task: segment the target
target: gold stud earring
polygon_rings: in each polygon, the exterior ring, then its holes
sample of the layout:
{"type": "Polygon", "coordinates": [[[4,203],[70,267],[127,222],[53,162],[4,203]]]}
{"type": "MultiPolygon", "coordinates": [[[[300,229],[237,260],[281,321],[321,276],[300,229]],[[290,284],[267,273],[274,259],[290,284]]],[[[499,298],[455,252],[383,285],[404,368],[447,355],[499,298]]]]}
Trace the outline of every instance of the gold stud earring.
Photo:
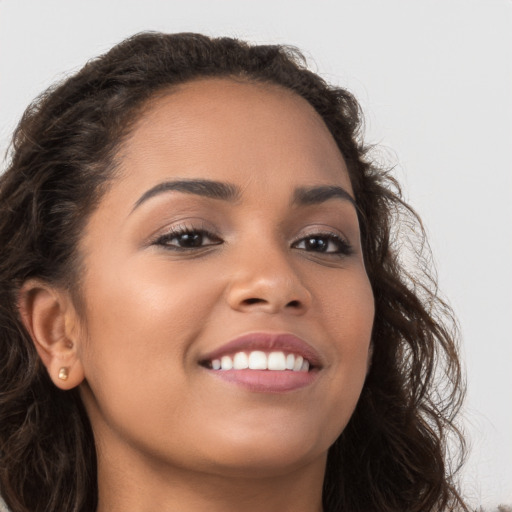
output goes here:
{"type": "Polygon", "coordinates": [[[64,367],[61,367],[59,371],[58,378],[65,381],[66,380],[67,380],[69,375],[68,368],[64,367]]]}

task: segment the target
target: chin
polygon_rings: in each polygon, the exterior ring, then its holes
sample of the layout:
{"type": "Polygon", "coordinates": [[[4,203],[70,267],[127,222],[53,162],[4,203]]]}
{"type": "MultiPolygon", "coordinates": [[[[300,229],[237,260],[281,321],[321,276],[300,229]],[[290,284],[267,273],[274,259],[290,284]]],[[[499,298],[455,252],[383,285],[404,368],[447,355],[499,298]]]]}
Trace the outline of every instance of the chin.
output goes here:
{"type": "Polygon", "coordinates": [[[223,443],[216,443],[216,454],[210,453],[212,463],[222,466],[221,472],[227,476],[250,477],[269,477],[278,476],[289,473],[317,460],[321,464],[325,464],[328,449],[340,433],[326,435],[313,435],[313,431],[303,432],[293,432],[287,427],[270,431],[254,433],[249,436],[247,431],[241,433],[238,437],[231,431],[223,443]]]}
{"type": "Polygon", "coordinates": [[[292,473],[297,470],[316,461],[325,466],[327,456],[327,452],[313,453],[290,453],[284,450],[264,456],[260,453],[241,454],[228,462],[224,461],[219,464],[220,468],[214,472],[229,477],[254,478],[270,478],[277,477],[292,473]]]}

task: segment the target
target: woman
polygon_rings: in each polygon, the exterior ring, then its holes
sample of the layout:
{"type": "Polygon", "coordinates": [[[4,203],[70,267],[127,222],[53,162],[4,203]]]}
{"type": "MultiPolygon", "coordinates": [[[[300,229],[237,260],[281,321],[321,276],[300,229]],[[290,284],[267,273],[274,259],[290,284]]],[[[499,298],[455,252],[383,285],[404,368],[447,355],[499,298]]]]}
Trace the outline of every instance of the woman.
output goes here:
{"type": "Polygon", "coordinates": [[[298,51],[278,46],[253,46],[228,38],[212,39],[196,34],[143,34],[126,40],[41,97],[27,110],[14,136],[11,161],[0,183],[1,282],[0,490],[11,511],[219,510],[312,511],[421,511],[465,508],[453,482],[455,469],[444,453],[448,433],[459,435],[452,422],[462,397],[460,369],[448,311],[427,279],[412,278],[401,265],[392,229],[400,214],[415,217],[402,202],[395,182],[370,162],[360,138],[359,106],[346,90],[330,87],[306,68],[298,51]]]}

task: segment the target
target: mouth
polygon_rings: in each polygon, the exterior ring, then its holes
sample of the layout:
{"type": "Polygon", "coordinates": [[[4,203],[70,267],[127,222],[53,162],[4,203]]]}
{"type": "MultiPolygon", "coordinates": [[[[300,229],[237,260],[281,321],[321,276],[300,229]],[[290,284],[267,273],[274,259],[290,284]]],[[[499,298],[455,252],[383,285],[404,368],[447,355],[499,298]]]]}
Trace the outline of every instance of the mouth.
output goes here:
{"type": "Polygon", "coordinates": [[[251,333],[235,339],[199,359],[199,365],[223,380],[246,388],[251,391],[271,393],[289,391],[307,386],[315,380],[322,367],[321,359],[316,350],[303,340],[291,334],[257,333],[251,333]]]}
{"type": "Polygon", "coordinates": [[[205,368],[217,371],[236,370],[257,370],[280,371],[307,372],[316,368],[306,359],[300,354],[288,353],[281,351],[266,352],[261,350],[254,350],[249,352],[239,351],[232,355],[223,355],[222,357],[199,362],[205,368]]]}

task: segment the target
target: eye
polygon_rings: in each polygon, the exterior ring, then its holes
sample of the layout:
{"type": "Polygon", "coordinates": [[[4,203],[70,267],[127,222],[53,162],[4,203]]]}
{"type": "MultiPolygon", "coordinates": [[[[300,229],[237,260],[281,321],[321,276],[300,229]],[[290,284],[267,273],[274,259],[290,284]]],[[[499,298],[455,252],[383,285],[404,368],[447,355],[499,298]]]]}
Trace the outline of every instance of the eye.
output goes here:
{"type": "Polygon", "coordinates": [[[340,235],[332,233],[318,233],[316,234],[311,234],[298,240],[292,244],[293,248],[311,252],[336,255],[349,255],[353,253],[353,247],[343,238],[340,235]]]}
{"type": "Polygon", "coordinates": [[[156,239],[153,245],[159,245],[171,250],[184,251],[204,248],[209,246],[218,245],[222,243],[221,239],[207,230],[203,229],[196,229],[182,226],[178,226],[156,239]]]}

